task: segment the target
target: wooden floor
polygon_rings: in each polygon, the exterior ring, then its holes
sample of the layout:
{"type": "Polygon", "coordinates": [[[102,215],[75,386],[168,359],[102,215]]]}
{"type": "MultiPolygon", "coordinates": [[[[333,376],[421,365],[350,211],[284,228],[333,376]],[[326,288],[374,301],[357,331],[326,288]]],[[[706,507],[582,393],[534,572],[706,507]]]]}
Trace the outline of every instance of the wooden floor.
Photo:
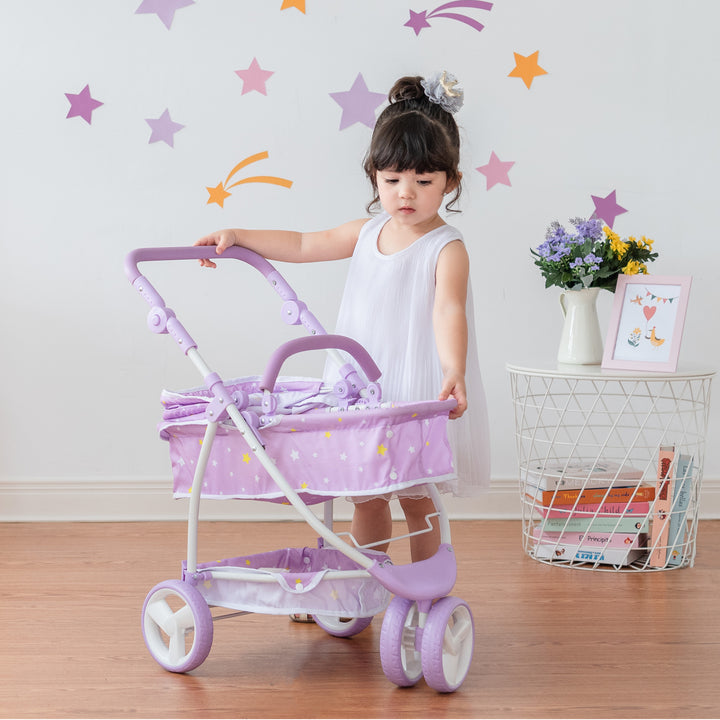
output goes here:
{"type": "MultiPolygon", "coordinates": [[[[253,615],[218,622],[209,659],[190,675],[175,675],[162,670],[147,653],[140,630],[140,612],[147,591],[159,581],[177,577],[185,551],[185,523],[89,524],[0,524],[2,587],[0,598],[0,717],[63,717],[482,718],[593,718],[720,718],[720,521],[700,522],[696,567],[673,571],[617,574],[551,567],[525,557],[521,550],[519,521],[454,522],[453,540],[459,560],[459,577],[453,594],[470,603],[476,620],[476,650],[470,672],[462,688],[450,696],[434,692],[421,681],[415,688],[397,689],[382,674],[378,649],[381,617],[354,639],[333,638],[314,625],[292,624],[285,616],[253,615]]],[[[301,523],[207,523],[201,527],[200,558],[207,560],[315,543],[310,529],[301,523]]],[[[407,559],[401,542],[392,552],[395,562],[407,559]]]]}

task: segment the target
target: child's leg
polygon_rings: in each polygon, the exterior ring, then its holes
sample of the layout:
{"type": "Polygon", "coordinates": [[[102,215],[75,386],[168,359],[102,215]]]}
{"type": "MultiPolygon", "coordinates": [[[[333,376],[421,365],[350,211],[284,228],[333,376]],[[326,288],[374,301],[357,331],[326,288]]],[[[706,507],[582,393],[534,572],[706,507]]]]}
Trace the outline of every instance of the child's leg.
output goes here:
{"type": "MultiPolygon", "coordinates": [[[[351,528],[351,533],[361,546],[373,542],[390,538],[392,531],[392,519],[389,504],[386,500],[379,498],[355,504],[351,528]]],[[[383,552],[387,550],[389,542],[382,545],[371,548],[383,552]]]]}
{"type": "MultiPolygon", "coordinates": [[[[400,499],[400,503],[406,518],[409,533],[427,529],[426,516],[437,511],[431,497],[414,499],[408,498],[400,499]]],[[[411,559],[415,562],[429,558],[436,553],[440,544],[440,531],[437,517],[432,517],[430,521],[432,530],[410,538],[411,559]]]]}

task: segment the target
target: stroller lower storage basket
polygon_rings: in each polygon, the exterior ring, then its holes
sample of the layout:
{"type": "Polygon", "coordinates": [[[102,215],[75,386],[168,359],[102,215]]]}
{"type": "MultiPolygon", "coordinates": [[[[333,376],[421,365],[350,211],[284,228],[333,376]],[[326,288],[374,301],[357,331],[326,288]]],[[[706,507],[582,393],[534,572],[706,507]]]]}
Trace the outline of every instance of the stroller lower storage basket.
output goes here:
{"type": "MultiPolygon", "coordinates": [[[[449,410],[455,401],[429,401],[413,403],[385,403],[375,407],[357,404],[344,409],[325,406],[281,407],[285,411],[259,417],[257,436],[272,460],[307,505],[342,496],[374,496],[428,483],[437,483],[454,478],[451,450],[445,433],[449,410]]],[[[233,424],[229,422],[219,424],[203,481],[202,498],[242,498],[284,502],[285,497],[233,424]]],[[[206,425],[205,410],[212,397],[205,388],[179,393],[163,393],[164,419],[159,428],[161,437],[169,441],[176,498],[189,496],[206,425]]],[[[284,392],[296,399],[298,393],[305,398],[320,387],[320,381],[280,379],[284,392]]],[[[240,393],[247,403],[258,391],[258,379],[241,379],[227,382],[228,391],[235,396],[240,393]]]]}
{"type": "MultiPolygon", "coordinates": [[[[214,562],[201,563],[192,577],[187,576],[184,563],[183,571],[184,579],[192,582],[209,604],[255,612],[278,614],[305,612],[330,616],[372,617],[385,609],[391,598],[390,592],[337,549],[326,548],[290,548],[214,562]]],[[[383,553],[364,551],[368,556],[381,562],[388,559],[383,553]]]]}

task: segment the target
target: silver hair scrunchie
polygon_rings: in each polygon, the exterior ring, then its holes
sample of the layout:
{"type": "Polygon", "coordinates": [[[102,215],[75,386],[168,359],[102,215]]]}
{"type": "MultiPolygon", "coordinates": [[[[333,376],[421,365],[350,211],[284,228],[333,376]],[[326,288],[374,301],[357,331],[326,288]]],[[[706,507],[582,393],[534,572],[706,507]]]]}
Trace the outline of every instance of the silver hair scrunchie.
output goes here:
{"type": "Polygon", "coordinates": [[[464,101],[464,92],[461,88],[457,88],[458,81],[454,75],[443,71],[428,79],[421,80],[421,84],[424,89],[426,95],[431,102],[438,104],[444,109],[452,114],[456,113],[462,106],[464,101]]]}

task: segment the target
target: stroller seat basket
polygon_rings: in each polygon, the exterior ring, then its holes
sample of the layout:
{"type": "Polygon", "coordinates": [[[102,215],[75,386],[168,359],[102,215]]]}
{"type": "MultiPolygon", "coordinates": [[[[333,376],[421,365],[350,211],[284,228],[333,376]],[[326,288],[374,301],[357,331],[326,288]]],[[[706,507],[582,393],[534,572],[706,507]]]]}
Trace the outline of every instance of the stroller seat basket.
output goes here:
{"type": "MultiPolygon", "coordinates": [[[[441,482],[453,478],[452,453],[446,436],[449,409],[454,405],[454,400],[410,403],[386,403],[376,406],[354,406],[344,409],[315,405],[301,413],[285,406],[284,412],[260,416],[256,435],[277,468],[291,481],[292,487],[308,505],[343,496],[372,496],[397,491],[420,484],[441,482]]],[[[201,493],[201,497],[217,499],[236,498],[286,502],[286,498],[259,459],[251,452],[245,439],[230,421],[218,424],[201,493]]],[[[161,437],[169,442],[175,498],[189,497],[206,426],[205,408],[212,398],[204,387],[176,393],[163,392],[164,418],[159,427],[161,437]]],[[[287,395],[311,403],[313,391],[321,386],[321,380],[281,378],[277,381],[287,395]]],[[[224,383],[229,393],[251,398],[259,392],[259,378],[241,378],[224,383]]]]}

